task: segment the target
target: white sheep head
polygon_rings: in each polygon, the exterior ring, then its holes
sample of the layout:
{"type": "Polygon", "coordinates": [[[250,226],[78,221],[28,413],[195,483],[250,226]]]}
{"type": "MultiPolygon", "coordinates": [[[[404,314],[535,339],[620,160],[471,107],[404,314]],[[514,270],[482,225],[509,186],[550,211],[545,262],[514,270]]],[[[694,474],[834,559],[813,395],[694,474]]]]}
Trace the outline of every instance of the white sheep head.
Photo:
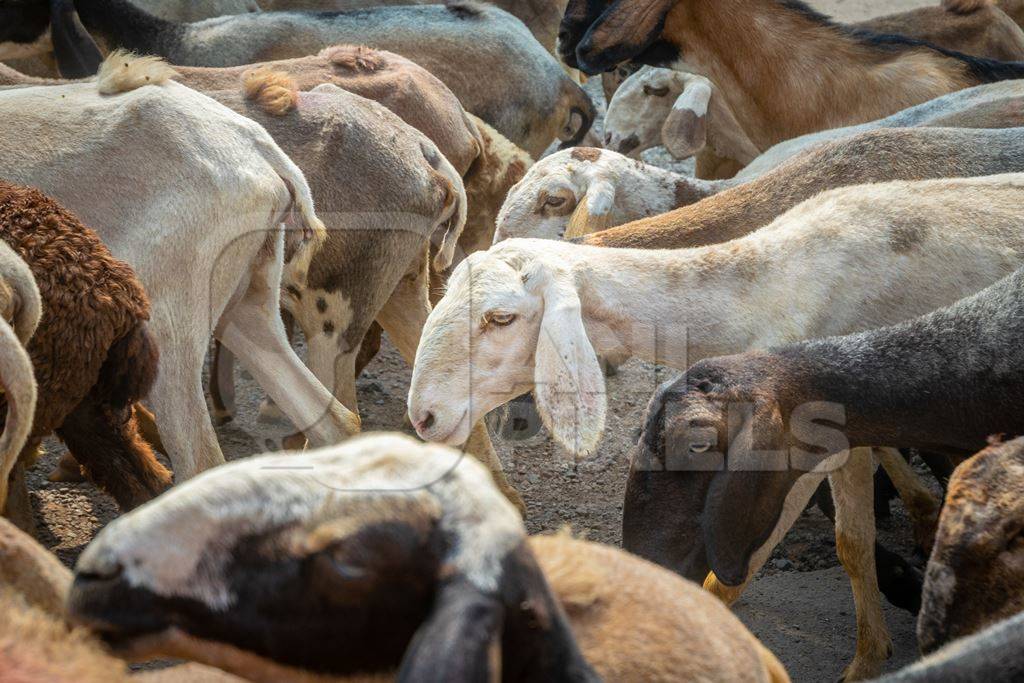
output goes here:
{"type": "Polygon", "coordinates": [[[704,77],[684,72],[645,66],[622,83],[609,104],[604,125],[606,147],[637,159],[644,150],[663,144],[674,157],[684,159],[695,155],[705,147],[707,140],[707,116],[712,94],[712,84],[704,77]]]}
{"type": "Polygon", "coordinates": [[[512,240],[474,254],[456,268],[449,282],[447,292],[428,317],[417,353],[409,398],[409,415],[421,438],[453,445],[465,443],[473,425],[489,411],[532,389],[538,410],[553,437],[576,457],[592,453],[603,431],[606,412],[604,378],[584,324],[572,268],[559,256],[573,245],[536,240],[512,240]]]}
{"type": "Polygon", "coordinates": [[[673,209],[677,185],[680,179],[674,174],[611,151],[589,148],[576,148],[556,153],[536,163],[509,192],[498,216],[494,243],[511,238],[570,239],[673,209]]]}

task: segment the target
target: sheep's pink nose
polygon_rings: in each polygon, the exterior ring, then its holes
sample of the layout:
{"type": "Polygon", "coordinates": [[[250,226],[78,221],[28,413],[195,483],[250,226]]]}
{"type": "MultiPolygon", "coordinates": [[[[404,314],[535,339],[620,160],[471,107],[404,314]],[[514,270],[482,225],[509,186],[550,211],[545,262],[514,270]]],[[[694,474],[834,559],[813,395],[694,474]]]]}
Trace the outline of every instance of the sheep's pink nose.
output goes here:
{"type": "Polygon", "coordinates": [[[435,424],[435,415],[430,411],[426,411],[420,415],[420,419],[414,420],[414,426],[417,431],[421,433],[425,430],[429,429],[435,424]]]}

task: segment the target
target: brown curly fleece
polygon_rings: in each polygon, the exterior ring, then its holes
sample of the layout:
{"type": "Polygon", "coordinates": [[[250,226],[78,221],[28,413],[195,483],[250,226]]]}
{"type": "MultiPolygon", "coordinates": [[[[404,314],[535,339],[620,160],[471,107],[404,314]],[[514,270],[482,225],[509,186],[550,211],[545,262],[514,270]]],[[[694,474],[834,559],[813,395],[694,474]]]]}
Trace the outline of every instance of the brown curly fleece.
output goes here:
{"type": "Polygon", "coordinates": [[[149,300],[130,266],[114,258],[94,231],[82,224],[78,218],[38,190],[0,182],[0,237],[27,262],[36,280],[44,307],[39,327],[27,347],[34,366],[38,387],[38,402],[32,434],[21,458],[34,451],[42,437],[56,431],[94,482],[109,492],[123,509],[133,508],[165,490],[171,484],[171,473],[158,462],[147,444],[140,438],[131,406],[147,394],[156,376],[158,358],[157,345],[144,324],[149,318],[149,300]]]}

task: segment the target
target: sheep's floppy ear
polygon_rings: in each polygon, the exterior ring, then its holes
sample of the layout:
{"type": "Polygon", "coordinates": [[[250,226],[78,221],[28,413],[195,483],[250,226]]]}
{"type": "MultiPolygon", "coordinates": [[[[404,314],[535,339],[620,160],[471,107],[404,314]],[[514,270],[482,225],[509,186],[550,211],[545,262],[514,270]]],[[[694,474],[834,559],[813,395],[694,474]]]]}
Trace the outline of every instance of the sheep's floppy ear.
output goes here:
{"type": "Polygon", "coordinates": [[[708,111],[713,91],[709,81],[701,77],[695,77],[687,80],[686,87],[675,102],[662,127],[662,142],[671,154],[678,159],[690,158],[699,152],[707,145],[707,125],[708,111]]]}
{"type": "Polygon", "coordinates": [[[743,418],[737,430],[731,428],[726,470],[716,474],[708,490],[703,515],[703,532],[710,568],[725,585],[738,586],[746,580],[751,557],[768,539],[780,518],[787,494],[803,472],[789,469],[788,453],[781,442],[783,421],[777,405],[772,402],[760,401],[744,415],[737,407],[730,411],[730,422],[737,417],[743,418]]]}
{"type": "Polygon", "coordinates": [[[590,74],[596,74],[607,70],[637,55],[653,43],[662,33],[666,16],[678,0],[616,0],[591,26],[576,48],[577,59],[583,71],[590,74]]]}
{"type": "Polygon", "coordinates": [[[51,39],[60,74],[65,78],[84,78],[96,74],[103,59],[98,47],[81,22],[72,0],[50,0],[50,27],[51,39]]]}
{"type": "Polygon", "coordinates": [[[580,300],[571,282],[552,273],[543,288],[544,311],[537,342],[535,356],[534,390],[538,411],[555,440],[576,456],[588,455],[596,447],[604,428],[606,407],[604,378],[583,323],[580,300]]]}
{"type": "Polygon", "coordinates": [[[401,683],[445,683],[449,681],[492,681],[500,679],[500,640],[504,608],[497,596],[486,594],[461,576],[455,576],[440,587],[432,613],[418,630],[405,652],[397,679],[401,683]]]}
{"type": "Polygon", "coordinates": [[[579,203],[571,216],[564,235],[564,239],[571,239],[603,230],[610,227],[611,217],[611,211],[614,205],[616,189],[609,181],[602,180],[596,182],[589,187],[585,196],[579,203]]]}

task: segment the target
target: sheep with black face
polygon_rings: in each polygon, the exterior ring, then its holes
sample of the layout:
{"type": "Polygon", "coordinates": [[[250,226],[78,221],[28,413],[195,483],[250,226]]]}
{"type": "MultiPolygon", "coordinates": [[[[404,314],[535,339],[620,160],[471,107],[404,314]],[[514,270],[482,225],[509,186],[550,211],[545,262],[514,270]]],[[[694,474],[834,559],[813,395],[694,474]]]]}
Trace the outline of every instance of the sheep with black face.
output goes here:
{"type": "Polygon", "coordinates": [[[394,674],[407,681],[495,680],[624,680],[789,681],[779,662],[712,596],[666,571],[614,549],[561,537],[527,539],[520,516],[496,489],[484,468],[450,448],[419,443],[407,436],[379,434],[359,438],[306,456],[274,455],[244,460],[207,472],[108,526],[81,555],[69,601],[71,619],[96,631],[121,654],[139,657],[160,653],[214,664],[255,681],[291,679],[311,675],[394,674]]]}

